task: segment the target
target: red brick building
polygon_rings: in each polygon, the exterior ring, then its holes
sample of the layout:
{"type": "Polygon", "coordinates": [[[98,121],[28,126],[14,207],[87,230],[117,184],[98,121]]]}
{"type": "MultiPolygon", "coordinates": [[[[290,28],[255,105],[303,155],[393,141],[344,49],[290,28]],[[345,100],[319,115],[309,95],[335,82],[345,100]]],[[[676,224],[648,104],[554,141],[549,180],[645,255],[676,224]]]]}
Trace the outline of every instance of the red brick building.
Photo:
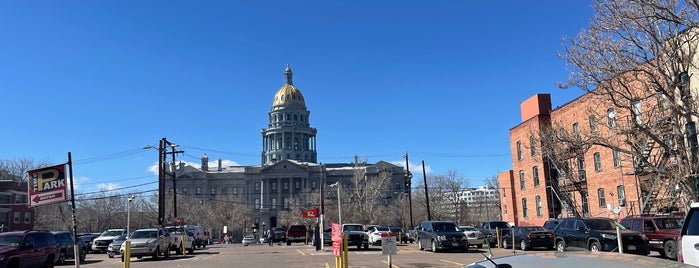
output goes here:
{"type": "MultiPolygon", "coordinates": [[[[541,133],[552,132],[554,136],[575,135],[582,133],[598,133],[614,140],[614,127],[618,124],[626,124],[629,118],[624,111],[617,111],[598,95],[586,94],[556,109],[552,109],[550,94],[538,94],[520,103],[522,123],[510,129],[510,141],[512,156],[512,170],[503,172],[498,175],[502,208],[502,219],[517,225],[542,225],[547,219],[559,217],[582,216],[621,218],[627,215],[640,213],[638,206],[641,202],[639,180],[634,174],[633,159],[607,147],[590,145],[569,159],[570,167],[567,162],[556,161],[542,152],[541,133]],[[575,176],[561,176],[558,170],[570,170],[575,176]],[[563,163],[565,167],[555,166],[563,163]]],[[[647,103],[650,107],[656,103],[647,103]]]]}
{"type": "Polygon", "coordinates": [[[28,190],[26,182],[20,182],[12,180],[0,180],[0,232],[5,231],[28,230],[32,230],[34,225],[34,210],[27,205],[27,190],[28,190]]]}

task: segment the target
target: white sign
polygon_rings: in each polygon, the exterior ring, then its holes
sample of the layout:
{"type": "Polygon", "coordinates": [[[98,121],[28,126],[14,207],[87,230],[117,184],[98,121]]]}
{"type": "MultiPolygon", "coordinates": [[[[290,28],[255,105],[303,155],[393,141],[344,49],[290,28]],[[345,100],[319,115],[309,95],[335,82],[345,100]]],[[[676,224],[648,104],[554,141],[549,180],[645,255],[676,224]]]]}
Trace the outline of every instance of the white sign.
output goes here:
{"type": "Polygon", "coordinates": [[[385,236],[387,237],[383,237],[381,242],[382,246],[382,255],[395,255],[397,254],[397,250],[396,237],[394,236],[385,236]]]}

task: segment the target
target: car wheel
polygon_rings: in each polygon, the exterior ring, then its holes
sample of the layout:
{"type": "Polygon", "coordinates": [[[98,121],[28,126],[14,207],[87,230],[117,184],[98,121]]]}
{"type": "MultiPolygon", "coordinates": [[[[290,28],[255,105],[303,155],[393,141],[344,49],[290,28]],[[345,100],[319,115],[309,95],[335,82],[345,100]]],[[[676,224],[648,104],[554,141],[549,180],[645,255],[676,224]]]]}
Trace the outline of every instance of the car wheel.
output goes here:
{"type": "Polygon", "coordinates": [[[368,250],[369,246],[368,244],[364,244],[364,250],[368,250]]]}
{"type": "Polygon", "coordinates": [[[508,239],[503,239],[502,243],[502,247],[505,249],[509,248],[508,241],[508,239]]]}
{"type": "Polygon", "coordinates": [[[289,240],[287,240],[287,246],[291,245],[291,241],[289,240]]]}
{"type": "Polygon", "coordinates": [[[528,247],[527,242],[526,244],[525,240],[521,240],[520,245],[520,247],[522,251],[526,251],[528,247]]]}
{"type": "Polygon", "coordinates": [[[599,252],[601,248],[601,246],[599,242],[595,241],[590,244],[589,249],[592,252],[599,252]]]}
{"type": "Polygon", "coordinates": [[[158,247],[157,246],[153,254],[153,258],[155,259],[159,258],[160,252],[160,248],[158,247]]]}
{"type": "Polygon", "coordinates": [[[164,256],[165,258],[169,258],[170,256],[170,251],[168,246],[168,249],[164,252],[164,256]]]}
{"type": "Polygon", "coordinates": [[[121,262],[124,262],[124,255],[122,255],[121,258],[121,262]]]}
{"type": "Polygon", "coordinates": [[[438,251],[437,246],[435,241],[433,239],[431,242],[431,248],[433,253],[439,252],[438,251]]]}
{"type": "Polygon", "coordinates": [[[180,247],[176,248],[176,253],[177,255],[181,255],[182,253],[182,249],[183,248],[180,247]]]}
{"type": "Polygon", "coordinates": [[[188,249],[188,253],[191,254],[195,253],[194,252],[194,244],[192,243],[190,248],[188,249]]]}
{"type": "Polygon", "coordinates": [[[481,248],[483,247],[483,244],[479,244],[475,246],[480,249],[481,248]]]}
{"type": "Polygon", "coordinates": [[[556,241],[556,250],[559,252],[564,252],[565,250],[565,242],[563,240],[560,240],[556,241]]]}
{"type": "Polygon", "coordinates": [[[56,264],[61,265],[65,264],[66,258],[66,254],[65,252],[61,252],[60,251],[58,260],[56,260],[56,264]]]}
{"type": "MultiPolygon", "coordinates": [[[[48,258],[50,259],[47,259],[43,266],[45,268],[53,268],[54,266],[53,258],[48,258]]],[[[18,265],[17,267],[19,267],[18,265]]]]}
{"type": "Polygon", "coordinates": [[[420,250],[424,250],[424,248],[421,243],[421,240],[417,240],[418,249],[420,250]]]}
{"type": "Polygon", "coordinates": [[[79,261],[81,262],[84,262],[86,260],[86,256],[87,254],[86,250],[80,250],[79,255],[80,253],[79,257],[79,261]]]}
{"type": "Polygon", "coordinates": [[[676,260],[677,258],[677,253],[676,242],[673,240],[669,240],[664,243],[664,247],[661,253],[663,253],[664,257],[668,258],[672,260],[676,260]]]}

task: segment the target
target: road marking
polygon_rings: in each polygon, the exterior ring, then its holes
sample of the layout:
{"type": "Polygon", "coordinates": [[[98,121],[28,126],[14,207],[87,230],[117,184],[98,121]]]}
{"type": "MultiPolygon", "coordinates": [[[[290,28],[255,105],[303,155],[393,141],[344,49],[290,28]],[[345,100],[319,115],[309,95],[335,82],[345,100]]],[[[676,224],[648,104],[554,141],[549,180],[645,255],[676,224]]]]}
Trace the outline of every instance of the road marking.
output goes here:
{"type": "Polygon", "coordinates": [[[440,259],[440,261],[453,264],[460,266],[465,266],[465,264],[457,262],[455,262],[447,260],[440,259]]]}
{"type": "Polygon", "coordinates": [[[210,256],[209,256],[202,258],[202,260],[206,260],[216,255],[212,255],[210,256]]]}
{"type": "MultiPolygon", "coordinates": [[[[400,267],[394,264],[392,264],[392,268],[400,268],[400,267]]],[[[383,264],[388,264],[388,261],[385,260],[381,262],[385,263],[383,264]]]]}
{"type": "Polygon", "coordinates": [[[298,248],[297,251],[298,252],[303,256],[307,255],[306,254],[300,250],[298,248]]]}

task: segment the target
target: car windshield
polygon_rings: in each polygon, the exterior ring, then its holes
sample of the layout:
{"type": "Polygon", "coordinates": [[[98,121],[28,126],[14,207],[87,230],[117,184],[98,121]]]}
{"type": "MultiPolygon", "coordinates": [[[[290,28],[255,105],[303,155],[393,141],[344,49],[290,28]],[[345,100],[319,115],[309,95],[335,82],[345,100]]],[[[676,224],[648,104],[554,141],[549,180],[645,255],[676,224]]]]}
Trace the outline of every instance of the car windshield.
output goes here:
{"type": "Polygon", "coordinates": [[[136,231],[131,235],[131,239],[144,238],[157,238],[158,236],[158,232],[156,231],[136,231]]]}
{"type": "Polygon", "coordinates": [[[620,225],[621,224],[616,224],[615,222],[611,220],[601,219],[586,219],[585,222],[588,228],[592,230],[616,230],[617,225],[618,226],[622,229],[627,229],[620,225]]]}
{"type": "Polygon", "coordinates": [[[433,224],[433,227],[434,231],[443,232],[455,231],[459,231],[459,230],[454,223],[446,222],[437,222],[433,224]]]}
{"type": "Polygon", "coordinates": [[[387,232],[391,230],[387,227],[380,226],[376,227],[377,232],[378,231],[385,232],[387,232]]]}
{"type": "Polygon", "coordinates": [[[21,235],[3,235],[5,236],[0,236],[0,246],[6,246],[17,247],[21,243],[22,237],[21,235]]]}
{"type": "Polygon", "coordinates": [[[681,227],[681,220],[676,218],[659,218],[657,219],[656,220],[656,225],[657,223],[659,229],[680,229],[681,227]]]}
{"type": "Polygon", "coordinates": [[[510,226],[505,222],[491,222],[490,224],[491,228],[496,228],[503,229],[510,228],[510,226]]]}
{"type": "Polygon", "coordinates": [[[124,232],[120,230],[112,230],[110,231],[106,231],[101,234],[101,236],[118,236],[122,234],[124,232]]]}
{"type": "Polygon", "coordinates": [[[363,231],[363,229],[361,225],[348,225],[344,226],[344,231],[363,231]]]}
{"type": "Polygon", "coordinates": [[[402,228],[398,227],[391,227],[389,228],[391,232],[397,233],[401,233],[403,232],[402,228]]]}
{"type": "Polygon", "coordinates": [[[526,227],[525,229],[529,232],[545,231],[549,231],[545,229],[546,228],[540,227],[526,227]]]}

